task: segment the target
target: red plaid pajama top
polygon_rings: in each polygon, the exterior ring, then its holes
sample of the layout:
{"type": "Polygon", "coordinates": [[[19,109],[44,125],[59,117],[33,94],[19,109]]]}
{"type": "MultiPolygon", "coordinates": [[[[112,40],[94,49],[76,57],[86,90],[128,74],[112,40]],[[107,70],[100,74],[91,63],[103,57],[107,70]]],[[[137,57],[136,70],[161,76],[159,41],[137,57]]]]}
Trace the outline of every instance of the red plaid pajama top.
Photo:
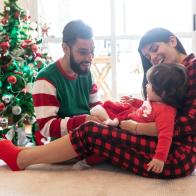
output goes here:
{"type": "Polygon", "coordinates": [[[157,142],[157,137],[133,135],[129,132],[124,130],[120,130],[114,127],[110,127],[91,122],[86,123],[69,132],[71,142],[80,159],[85,158],[93,154],[96,154],[109,160],[114,165],[129,170],[134,173],[142,176],[158,178],[175,178],[189,175],[193,172],[196,166],[196,58],[192,53],[184,60],[183,64],[187,67],[188,81],[188,87],[186,96],[186,100],[183,107],[183,112],[179,113],[176,118],[174,135],[171,147],[167,159],[165,163],[163,172],[161,174],[157,174],[151,171],[147,172],[147,163],[150,162],[154,155],[157,142]]]}

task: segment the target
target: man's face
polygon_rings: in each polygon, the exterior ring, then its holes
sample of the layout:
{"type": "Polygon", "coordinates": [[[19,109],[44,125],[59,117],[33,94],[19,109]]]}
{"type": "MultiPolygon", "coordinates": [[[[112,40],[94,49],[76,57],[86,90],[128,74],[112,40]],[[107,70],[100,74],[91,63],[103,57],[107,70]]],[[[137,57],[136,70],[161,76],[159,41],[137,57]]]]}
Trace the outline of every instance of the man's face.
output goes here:
{"type": "Polygon", "coordinates": [[[70,65],[72,70],[76,73],[80,75],[84,75],[89,73],[90,69],[90,66],[92,62],[94,55],[94,44],[92,39],[77,39],[77,40],[70,48],[70,65]]]}

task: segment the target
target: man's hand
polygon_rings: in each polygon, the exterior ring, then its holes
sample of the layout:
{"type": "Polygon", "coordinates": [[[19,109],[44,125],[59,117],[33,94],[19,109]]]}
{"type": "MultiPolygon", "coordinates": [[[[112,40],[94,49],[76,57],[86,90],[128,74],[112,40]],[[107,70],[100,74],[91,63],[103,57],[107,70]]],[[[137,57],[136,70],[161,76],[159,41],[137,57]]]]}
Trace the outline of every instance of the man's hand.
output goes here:
{"type": "Polygon", "coordinates": [[[162,161],[158,159],[152,159],[152,161],[151,161],[146,165],[148,166],[147,171],[152,171],[156,173],[161,173],[163,170],[164,165],[164,161],[162,161]]]}

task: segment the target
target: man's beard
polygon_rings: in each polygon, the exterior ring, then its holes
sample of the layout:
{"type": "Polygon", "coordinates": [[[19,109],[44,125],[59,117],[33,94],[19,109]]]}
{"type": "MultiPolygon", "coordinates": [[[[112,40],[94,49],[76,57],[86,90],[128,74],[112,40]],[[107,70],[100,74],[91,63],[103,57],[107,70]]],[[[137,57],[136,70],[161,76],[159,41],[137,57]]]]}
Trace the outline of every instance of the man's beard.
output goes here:
{"type": "Polygon", "coordinates": [[[90,69],[89,68],[85,70],[82,70],[80,66],[80,64],[84,63],[88,63],[90,62],[82,61],[79,63],[76,62],[72,54],[70,56],[70,64],[71,68],[76,74],[81,75],[87,75],[90,71],[90,69]]]}

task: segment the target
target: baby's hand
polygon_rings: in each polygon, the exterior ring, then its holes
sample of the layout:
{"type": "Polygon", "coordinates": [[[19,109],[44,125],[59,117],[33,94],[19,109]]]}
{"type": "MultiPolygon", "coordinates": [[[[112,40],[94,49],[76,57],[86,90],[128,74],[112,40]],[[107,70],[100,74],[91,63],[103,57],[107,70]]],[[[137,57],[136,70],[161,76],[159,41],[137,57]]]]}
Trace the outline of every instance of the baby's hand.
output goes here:
{"type": "Polygon", "coordinates": [[[130,103],[135,99],[131,96],[123,96],[120,98],[120,102],[123,103],[130,103]]]}
{"type": "Polygon", "coordinates": [[[158,159],[153,159],[146,165],[148,166],[147,171],[151,171],[151,170],[156,173],[161,173],[163,170],[164,165],[164,161],[162,161],[158,159]]]}
{"type": "Polygon", "coordinates": [[[113,119],[108,119],[102,122],[105,124],[111,126],[117,127],[119,125],[119,121],[116,117],[115,119],[111,120],[113,119]]]}

